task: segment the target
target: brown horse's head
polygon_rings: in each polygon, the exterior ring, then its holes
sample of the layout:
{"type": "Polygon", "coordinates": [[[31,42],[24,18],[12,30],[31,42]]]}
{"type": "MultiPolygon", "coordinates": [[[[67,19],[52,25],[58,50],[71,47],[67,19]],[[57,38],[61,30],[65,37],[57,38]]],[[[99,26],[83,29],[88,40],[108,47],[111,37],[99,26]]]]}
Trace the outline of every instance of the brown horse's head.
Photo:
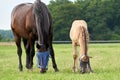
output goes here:
{"type": "Polygon", "coordinates": [[[51,19],[50,14],[48,10],[46,5],[39,0],[36,0],[34,4],[33,10],[34,9],[33,11],[35,15],[36,25],[36,27],[38,35],[38,44],[40,49],[43,50],[44,48],[44,50],[48,48],[48,42],[49,36],[47,36],[51,34],[49,33],[51,25],[50,19],[51,21],[50,17],[51,19]]]}
{"type": "Polygon", "coordinates": [[[81,72],[82,74],[88,71],[87,69],[89,68],[89,59],[93,57],[86,56],[88,55],[84,55],[82,56],[81,56],[80,60],[80,64],[81,72]]]}

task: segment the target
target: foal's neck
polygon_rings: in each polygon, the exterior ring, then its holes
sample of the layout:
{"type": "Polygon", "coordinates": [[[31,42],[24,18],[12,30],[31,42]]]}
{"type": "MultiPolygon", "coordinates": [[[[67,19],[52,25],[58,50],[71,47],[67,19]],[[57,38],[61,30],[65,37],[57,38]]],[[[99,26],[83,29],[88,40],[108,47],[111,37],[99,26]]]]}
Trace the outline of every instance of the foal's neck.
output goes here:
{"type": "Polygon", "coordinates": [[[87,56],[87,53],[88,47],[86,42],[82,41],[80,47],[80,56],[84,55],[87,56]]]}
{"type": "Polygon", "coordinates": [[[81,28],[84,30],[80,31],[83,33],[81,33],[82,35],[80,39],[80,55],[82,56],[83,55],[87,56],[88,46],[87,40],[87,36],[84,28],[81,28]]]}

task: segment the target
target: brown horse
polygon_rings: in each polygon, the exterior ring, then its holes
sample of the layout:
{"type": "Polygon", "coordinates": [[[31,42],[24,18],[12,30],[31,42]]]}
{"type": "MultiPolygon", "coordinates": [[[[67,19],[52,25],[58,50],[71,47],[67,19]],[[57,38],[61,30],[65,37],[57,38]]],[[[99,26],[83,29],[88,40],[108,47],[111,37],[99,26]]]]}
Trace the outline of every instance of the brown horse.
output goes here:
{"type": "Polygon", "coordinates": [[[72,41],[73,51],[73,56],[74,62],[73,71],[76,72],[77,72],[78,68],[77,69],[78,65],[77,64],[78,58],[77,45],[81,46],[80,47],[80,62],[81,72],[84,73],[88,71],[86,71],[88,68],[91,73],[92,71],[90,65],[90,63],[89,58],[90,58],[87,53],[88,51],[88,47],[89,35],[87,27],[87,23],[83,20],[75,20],[74,22],[73,20],[72,26],[70,32],[70,37],[72,41]]]}
{"type": "Polygon", "coordinates": [[[41,50],[41,51],[46,50],[50,50],[50,53],[52,60],[53,67],[55,71],[59,71],[58,70],[55,59],[54,54],[54,52],[52,44],[53,31],[52,30],[52,19],[49,11],[48,10],[48,9],[44,3],[39,0],[37,0],[33,3],[25,3],[18,5],[13,9],[11,17],[11,28],[13,32],[17,48],[17,52],[19,59],[19,70],[22,71],[23,69],[21,56],[22,56],[21,39],[23,40],[24,48],[25,46],[26,56],[26,68],[28,69],[32,69],[33,63],[33,58],[35,54],[35,52],[34,45],[36,40],[38,40],[38,45],[40,46],[41,50]]]}

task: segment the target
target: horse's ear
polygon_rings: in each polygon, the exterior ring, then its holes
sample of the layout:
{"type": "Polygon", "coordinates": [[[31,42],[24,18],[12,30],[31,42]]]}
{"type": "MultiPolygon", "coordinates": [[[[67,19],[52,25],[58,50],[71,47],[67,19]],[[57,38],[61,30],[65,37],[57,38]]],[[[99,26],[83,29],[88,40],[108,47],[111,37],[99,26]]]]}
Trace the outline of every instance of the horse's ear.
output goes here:
{"type": "Polygon", "coordinates": [[[37,43],[39,42],[36,43],[36,48],[39,49],[40,47],[41,46],[37,43]]]}

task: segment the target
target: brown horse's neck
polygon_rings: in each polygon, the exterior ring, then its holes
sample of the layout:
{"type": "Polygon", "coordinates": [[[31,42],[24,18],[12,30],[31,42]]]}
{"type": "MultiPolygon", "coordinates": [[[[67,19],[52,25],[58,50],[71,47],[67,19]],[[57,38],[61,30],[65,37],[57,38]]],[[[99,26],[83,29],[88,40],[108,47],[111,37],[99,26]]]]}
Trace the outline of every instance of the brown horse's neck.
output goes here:
{"type": "Polygon", "coordinates": [[[48,39],[49,31],[49,25],[50,27],[49,18],[48,12],[49,14],[49,12],[46,5],[42,2],[40,1],[42,0],[36,0],[34,4],[34,8],[33,9],[35,16],[36,22],[36,26],[38,34],[38,40],[39,44],[45,45],[48,39]]]}
{"type": "Polygon", "coordinates": [[[87,38],[86,29],[83,27],[81,27],[80,36],[81,37],[80,40],[80,56],[84,56],[83,55],[87,56],[88,45],[87,44],[87,38]]]}

